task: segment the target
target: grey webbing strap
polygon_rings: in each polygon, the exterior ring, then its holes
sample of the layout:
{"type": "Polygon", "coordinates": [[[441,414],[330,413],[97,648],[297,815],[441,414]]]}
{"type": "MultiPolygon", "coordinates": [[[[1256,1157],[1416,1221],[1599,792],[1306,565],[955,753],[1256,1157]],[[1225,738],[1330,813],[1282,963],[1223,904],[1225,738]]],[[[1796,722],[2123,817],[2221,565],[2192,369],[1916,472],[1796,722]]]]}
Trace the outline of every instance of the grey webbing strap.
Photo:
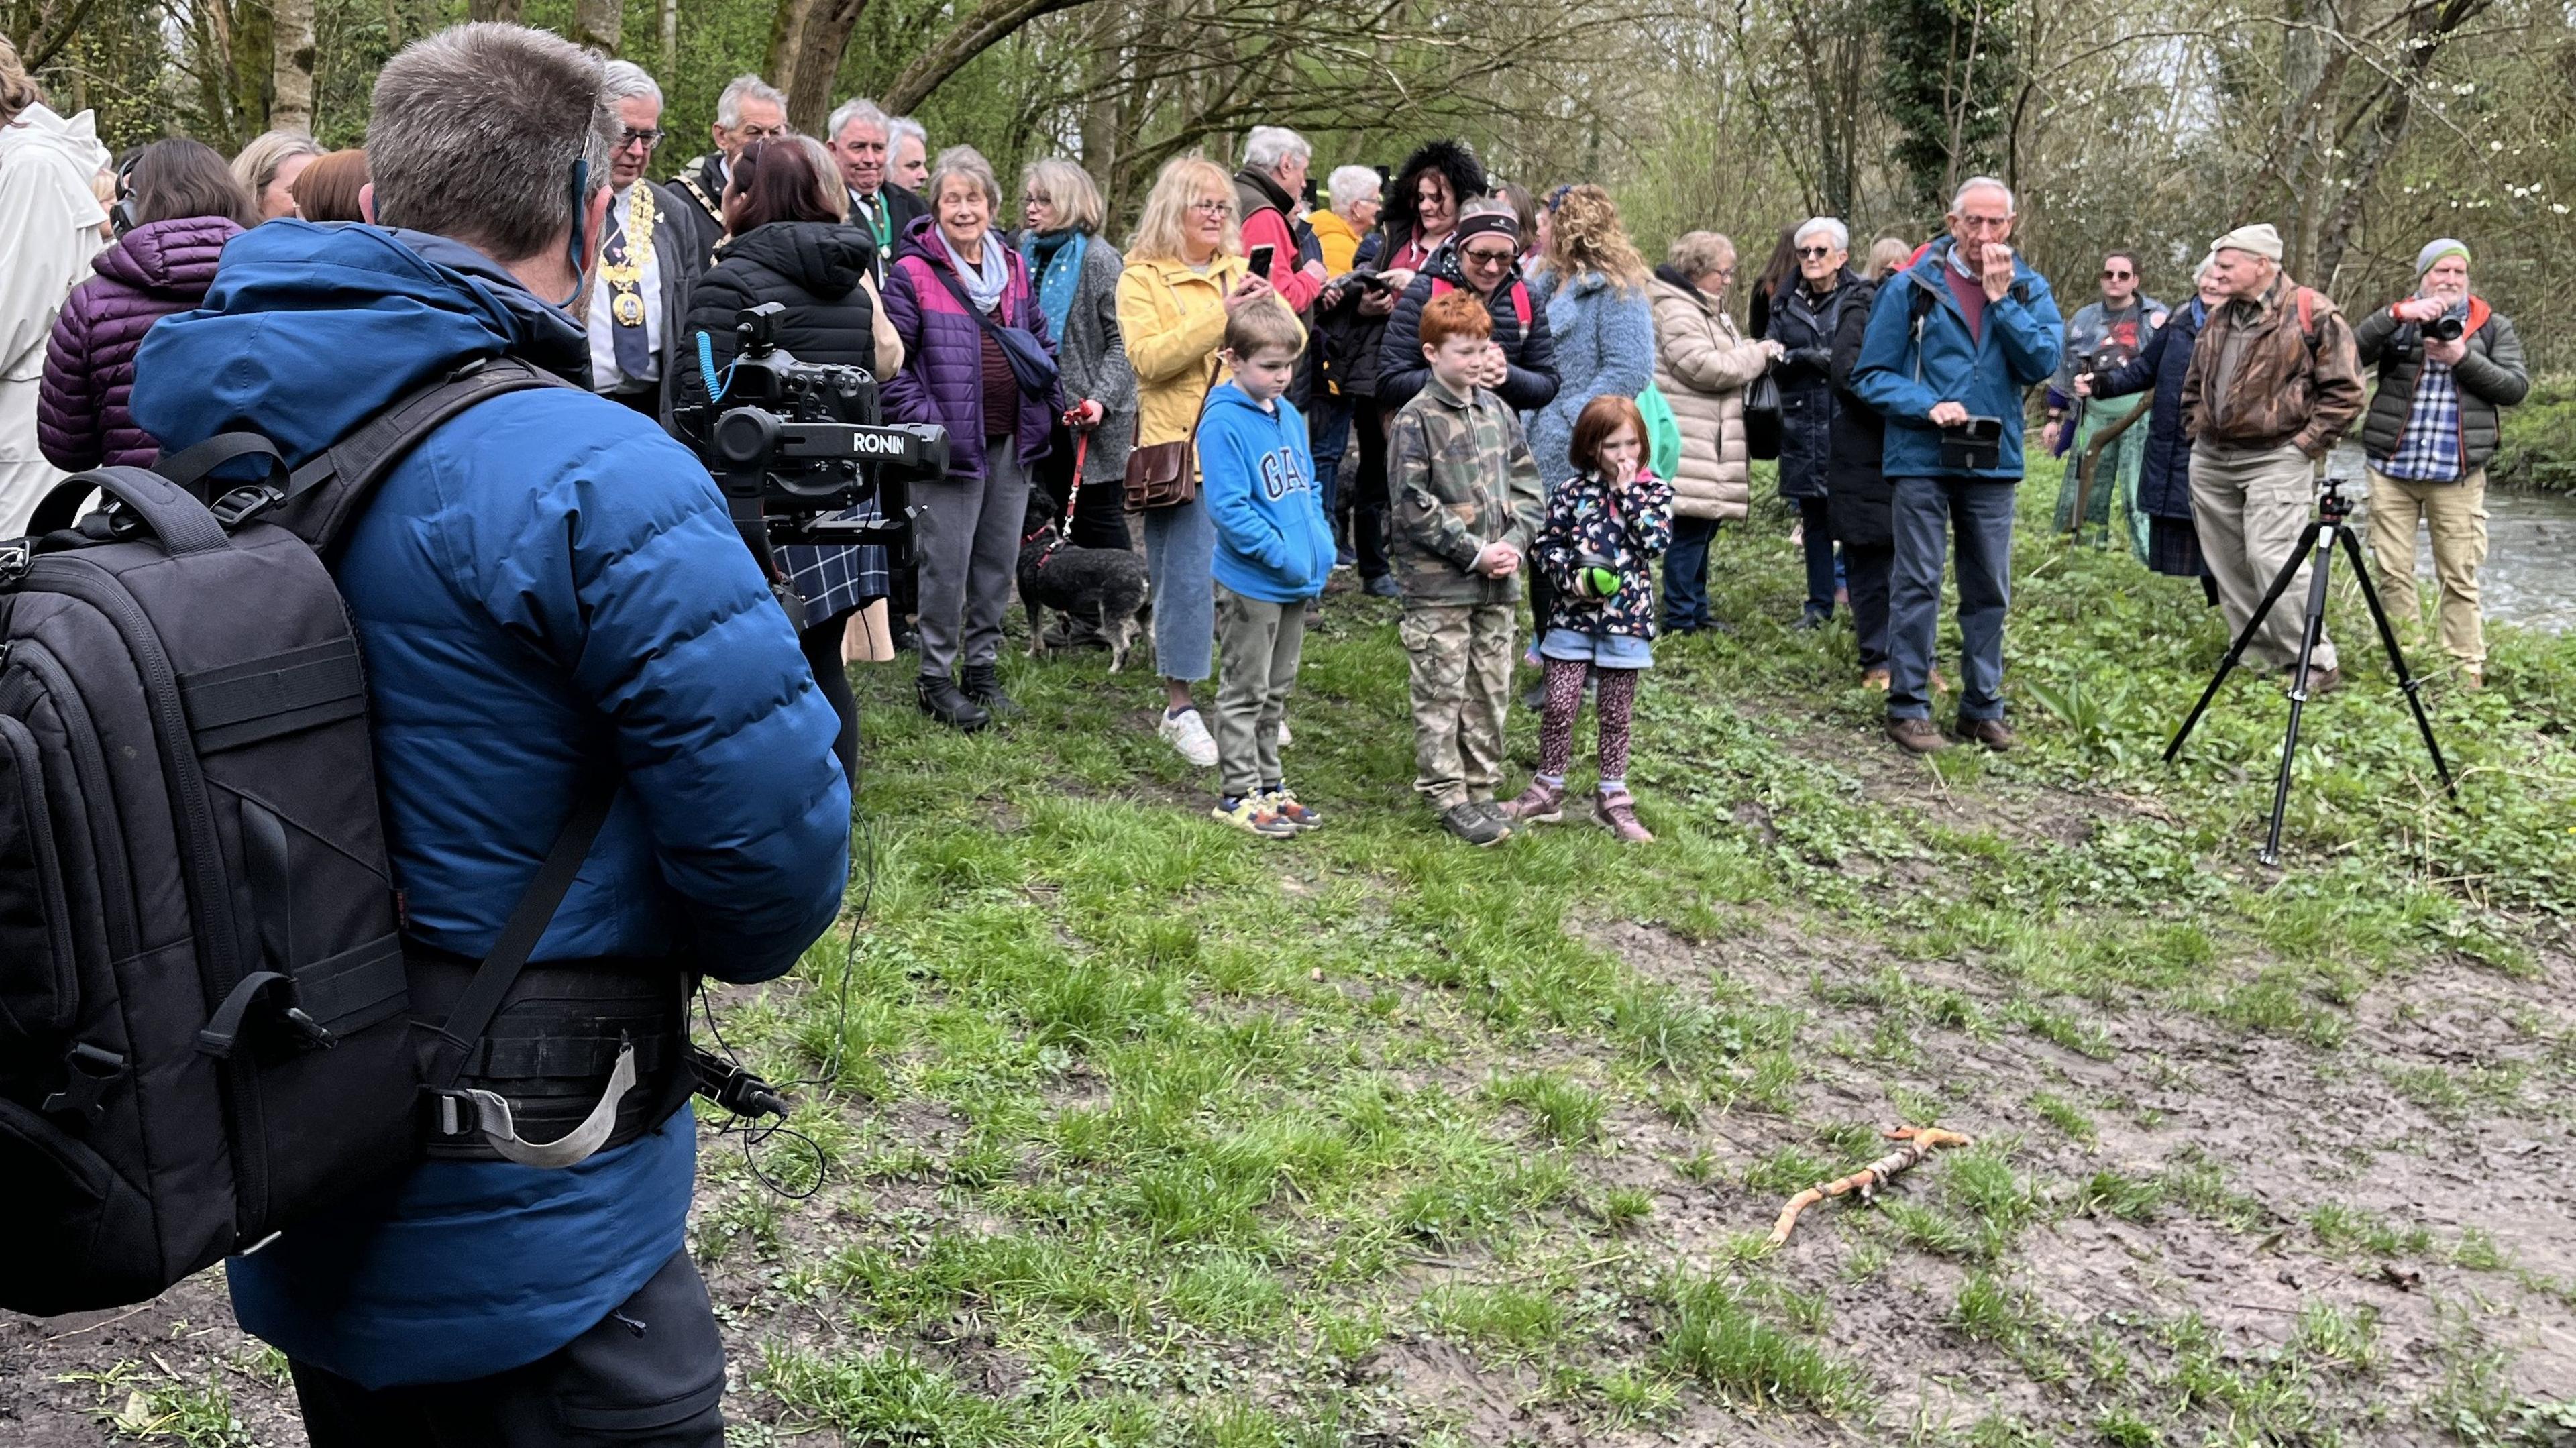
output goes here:
{"type": "Polygon", "coordinates": [[[601,1098],[578,1126],[552,1143],[531,1143],[518,1138],[507,1099],[489,1090],[471,1089],[440,1097],[442,1134],[456,1136],[470,1128],[478,1133],[493,1150],[509,1161],[536,1168],[557,1169],[573,1166],[595,1153],[615,1130],[620,1102],[638,1079],[632,1042],[622,1045],[613,1071],[601,1098]],[[470,1102],[475,1109],[472,1123],[463,1122],[458,1101],[470,1102]]]}

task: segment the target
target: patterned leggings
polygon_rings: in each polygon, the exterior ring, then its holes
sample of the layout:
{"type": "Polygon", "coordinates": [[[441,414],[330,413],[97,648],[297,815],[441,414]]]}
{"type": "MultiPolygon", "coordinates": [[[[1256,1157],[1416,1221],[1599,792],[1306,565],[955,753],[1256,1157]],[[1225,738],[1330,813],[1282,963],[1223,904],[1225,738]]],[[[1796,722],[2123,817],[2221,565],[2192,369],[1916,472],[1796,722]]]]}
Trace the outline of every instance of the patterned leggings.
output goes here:
{"type": "Polygon", "coordinates": [[[1545,659],[1545,700],[1540,739],[1540,777],[1561,786],[1571,760],[1574,728],[1580,712],[1587,672],[1597,678],[1598,774],[1604,793],[1623,790],[1631,737],[1632,708],[1641,670],[1594,666],[1584,661],[1545,659]]]}

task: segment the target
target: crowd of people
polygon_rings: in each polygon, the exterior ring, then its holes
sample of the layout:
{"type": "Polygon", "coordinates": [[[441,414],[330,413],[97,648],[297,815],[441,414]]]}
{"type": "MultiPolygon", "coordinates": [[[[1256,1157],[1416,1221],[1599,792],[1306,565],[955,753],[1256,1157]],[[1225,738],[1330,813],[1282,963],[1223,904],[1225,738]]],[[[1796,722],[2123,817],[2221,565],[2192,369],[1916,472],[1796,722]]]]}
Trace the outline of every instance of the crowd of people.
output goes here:
{"type": "MultiPolygon", "coordinates": [[[[1215,483],[1202,434],[1230,377],[1227,325],[1250,308],[1280,310],[1298,325],[1298,360],[1279,394],[1308,443],[1266,486],[1310,495],[1359,591],[1426,609],[1423,450],[1442,428],[1398,421],[1440,376],[1425,316],[1450,294],[1482,304],[1481,358],[1446,400],[1489,397],[1536,468],[1538,489],[1495,515],[1515,557],[1532,554],[1550,500],[1587,476],[1575,435],[1600,398],[1636,402],[1658,519],[1631,543],[1658,566],[1658,606],[1579,597],[1568,612],[1560,569],[1527,566],[1529,706],[1550,708],[1568,631],[1598,634],[1586,663],[1598,678],[1645,666],[1649,637],[1715,629],[1705,579],[1717,529],[1751,517],[1751,461],[1770,457],[1806,563],[1801,628],[1849,613],[1861,683],[1887,692],[1888,737],[1915,753],[1947,746],[1930,713],[1950,685],[1934,659],[1942,578],[1955,568],[1960,638],[1955,737],[2010,749],[2001,677],[2026,394],[2041,388],[2041,448],[2067,458],[2057,529],[2125,543],[2154,572],[2197,578],[2234,627],[2248,618],[2307,517],[2315,464],[2369,404],[2370,526],[2383,589],[2412,622],[2414,529],[2433,532],[2442,644],[2466,685],[2482,682],[2483,463],[2529,380],[2511,324],[2469,291],[2466,247],[2446,239],[2425,248],[2417,291],[2353,326],[2318,292],[2281,277],[2278,235],[2256,223],[2217,239],[2178,308],[2150,296],[2140,252],[2107,252],[2096,298],[2063,319],[2048,282],[2012,249],[2015,197],[1990,177],[1960,187],[1942,235],[1920,246],[1882,236],[1857,264],[1847,223],[1819,215],[1782,231],[1761,273],[1740,286],[1737,246],[1717,231],[1685,232],[1650,269],[1599,185],[1500,185],[1463,142],[1425,144],[1391,172],[1351,163],[1315,185],[1311,144],[1285,127],[1254,127],[1235,170],[1186,156],[1162,169],[1121,252],[1093,177],[1062,156],[1026,167],[1014,207],[989,162],[860,97],[834,110],[820,139],[794,133],[783,94],[752,75],[722,89],[707,149],[653,182],[664,99],[649,73],[610,61],[604,82],[618,124],[596,280],[585,296],[589,387],[664,423],[708,396],[699,361],[730,358],[736,310],[776,301],[790,353],[874,372],[890,417],[949,429],[950,477],[916,518],[918,567],[891,568],[879,547],[796,547],[780,558],[807,607],[804,649],[844,716],[840,757],[856,749],[843,662],[915,655],[921,709],[965,730],[1014,712],[996,668],[1021,540],[1061,509],[1066,542],[1143,554],[1164,707],[1157,732],[1193,766],[1231,770],[1196,691],[1220,669],[1225,531],[1198,489],[1215,483]],[[1152,507],[1135,506],[1129,478],[1185,451],[1189,485],[1152,507]]],[[[265,222],[367,220],[368,154],[263,134],[230,162],[183,138],[110,159],[86,127],[25,97],[2,145],[48,161],[12,169],[27,245],[11,270],[12,404],[35,416],[0,433],[0,509],[21,520],[55,470],[151,459],[158,447],[124,407],[136,346],[156,318],[199,305],[229,239],[265,222]]],[[[1418,787],[1452,830],[1487,843],[1515,825],[1508,807],[1472,830],[1457,807],[1492,792],[1482,758],[1451,761],[1425,730],[1418,787]]],[[[2275,667],[2296,653],[2296,613],[2275,611],[2254,646],[2275,667]]],[[[1071,615],[1043,644],[1105,646],[1102,620],[1071,615]]],[[[1641,836],[1614,770],[1599,795],[1622,834],[1641,836]]],[[[1221,787],[1218,814],[1262,833],[1279,825],[1221,787]]],[[[1479,625],[1468,673],[1482,681],[1501,622],[1479,625]]],[[[2322,689],[2341,679],[2331,639],[2316,650],[2322,689]]]]}
{"type": "MultiPolygon", "coordinates": [[[[561,1442],[569,1412],[710,1448],[721,1440],[722,1355],[704,1289],[680,1244],[693,1171],[669,987],[697,973],[754,981],[785,971],[840,910],[856,737],[847,663],[915,655],[919,708],[968,731],[1015,712],[997,665],[1022,545],[1060,516],[1075,547],[1142,553],[1162,697],[1157,734],[1214,780],[1217,820],[1277,840],[1322,826],[1282,763],[1304,631],[1336,569],[1401,607],[1420,795],[1445,831],[1481,847],[1578,811],[1625,842],[1651,842],[1627,782],[1634,705],[1659,637],[1728,630],[1706,588],[1712,537],[1751,518],[1752,460],[1771,457],[1803,551],[1802,627],[1850,614],[1860,685],[1884,691],[1888,739],[1915,754],[1950,745],[1933,716],[1941,585],[1958,580],[1957,738],[2008,750],[2003,647],[2028,401],[2042,397],[2041,447],[2073,455],[2056,521],[2188,577],[2242,630],[2311,512],[2317,463],[2359,420],[2378,574],[2400,620],[2413,621],[2416,529],[2431,529],[2442,645],[2463,685],[2481,683],[2485,464],[2530,379],[2513,326],[2472,289],[2469,248],[2445,237],[2421,249],[2415,287],[2357,323],[2284,270],[2280,235],[2257,222],[2216,237],[2177,307],[2153,300],[2139,254],[2113,250],[2073,321],[2013,244],[2018,202],[1999,179],[1967,180],[1930,242],[1880,237],[1857,264],[1847,222],[1817,215],[1786,229],[1749,282],[1727,235],[1689,230],[1650,267],[1600,185],[1502,185],[1460,141],[1425,144],[1389,171],[1349,163],[1313,185],[1313,146],[1288,128],[1255,127],[1234,170],[1193,155],[1163,165],[1121,249],[1093,177],[1060,156],[1024,168],[1015,205],[987,158],[854,98],[807,138],[777,91],[749,75],[723,88],[707,150],[655,181],[665,100],[649,73],[512,24],[466,24],[414,42],[381,71],[363,151],[263,135],[231,159],[179,137],[111,157],[84,115],[60,116],[0,39],[0,534],[16,532],[66,471],[151,461],[233,428],[260,431],[296,466],[421,387],[508,356],[565,382],[488,398],[391,465],[336,562],[359,642],[409,970],[458,983],[490,951],[596,769],[614,763],[618,796],[529,959],[595,1007],[592,1035],[660,1032],[638,1087],[664,1107],[618,1117],[577,1171],[449,1156],[235,1261],[228,1280],[241,1323],[285,1351],[314,1442],[561,1442]],[[721,391],[741,309],[770,303],[789,353],[874,373],[888,418],[946,430],[948,474],[917,489],[912,567],[869,545],[787,547],[766,578],[677,427],[721,391]],[[1539,768],[1508,798],[1503,740],[1517,661],[1536,672],[1539,768]],[[1575,724],[1589,697],[1600,723],[1593,790],[1570,789],[1575,724]]],[[[2253,642],[2264,664],[2288,668],[2300,642],[2285,610],[2253,642]]],[[[1106,643],[1109,619],[1073,617],[1050,644],[1106,643]]],[[[2329,640],[2313,688],[2340,679],[2329,640]]]]}

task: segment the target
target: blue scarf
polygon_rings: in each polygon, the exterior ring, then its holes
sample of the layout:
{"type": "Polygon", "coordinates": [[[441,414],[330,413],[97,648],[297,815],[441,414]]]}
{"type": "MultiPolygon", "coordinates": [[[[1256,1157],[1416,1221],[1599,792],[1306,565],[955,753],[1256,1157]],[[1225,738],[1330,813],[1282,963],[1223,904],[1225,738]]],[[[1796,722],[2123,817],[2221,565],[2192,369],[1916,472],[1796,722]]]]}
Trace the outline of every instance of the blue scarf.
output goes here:
{"type": "Polygon", "coordinates": [[[1069,229],[1027,236],[1022,251],[1032,274],[1038,277],[1038,301],[1048,323],[1049,335],[1061,342],[1081,273],[1088,239],[1081,231],[1069,229]]]}

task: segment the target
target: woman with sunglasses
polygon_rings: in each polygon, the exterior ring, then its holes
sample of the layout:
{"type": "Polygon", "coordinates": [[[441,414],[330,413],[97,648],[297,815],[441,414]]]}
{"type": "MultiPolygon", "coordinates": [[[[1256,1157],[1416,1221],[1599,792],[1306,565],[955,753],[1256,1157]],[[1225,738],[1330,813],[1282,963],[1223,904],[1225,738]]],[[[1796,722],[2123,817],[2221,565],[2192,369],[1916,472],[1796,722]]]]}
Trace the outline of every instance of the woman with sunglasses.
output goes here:
{"type": "Polygon", "coordinates": [[[1827,512],[1827,472],[1836,399],[1828,371],[1841,311],[1851,304],[1858,279],[1848,268],[1849,236],[1843,222],[1819,215],[1794,228],[1793,251],[1797,271],[1774,292],[1768,311],[1766,338],[1781,347],[1781,359],[1775,375],[1780,394],[1782,426],[1779,454],[1779,492],[1799,513],[1806,574],[1806,595],[1799,628],[1815,629],[1830,621],[1838,594],[1835,544],[1827,512]]]}
{"type": "MultiPolygon", "coordinates": [[[[2085,370],[2113,373],[2140,355],[2170,314],[2166,305],[2144,294],[2136,253],[2116,249],[2105,255],[2100,272],[2100,299],[2079,309],[2068,322],[2062,360],[2047,392],[2048,420],[2043,434],[2044,446],[2067,457],[2055,510],[2055,529],[2062,534],[2074,529],[2080,457],[2093,438],[2151,401],[2144,393],[2118,400],[2076,395],[2072,379],[2085,370]]],[[[2084,501],[2083,527],[2094,531],[2098,545],[2108,546],[2113,494],[2122,499],[2134,553],[2144,562],[2148,552],[2148,523],[2136,502],[2151,429],[2133,424],[2108,443],[2094,470],[2092,489],[2084,501]]]]}

